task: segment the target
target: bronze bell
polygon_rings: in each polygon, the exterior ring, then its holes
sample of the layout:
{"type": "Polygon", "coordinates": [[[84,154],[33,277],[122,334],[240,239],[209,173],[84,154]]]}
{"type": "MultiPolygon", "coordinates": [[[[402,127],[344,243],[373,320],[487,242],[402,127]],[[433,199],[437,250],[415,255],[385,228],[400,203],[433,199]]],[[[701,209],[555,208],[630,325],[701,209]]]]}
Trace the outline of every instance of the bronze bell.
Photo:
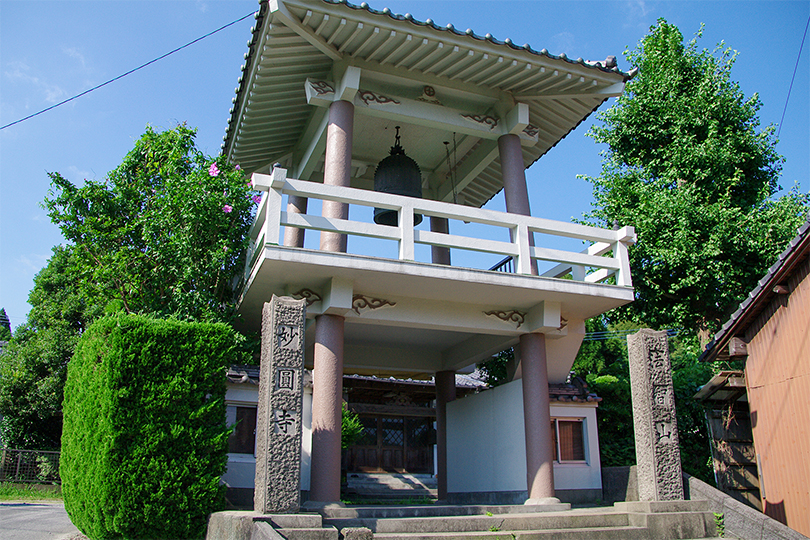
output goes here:
{"type": "MultiPolygon", "coordinates": [[[[414,160],[406,155],[400,144],[399,126],[395,126],[397,131],[395,144],[390,150],[390,155],[385,158],[378,164],[374,177],[374,190],[378,192],[422,198],[422,181],[420,168],[414,160]]],[[[393,226],[398,226],[398,212],[393,210],[374,208],[374,221],[378,224],[393,226]]],[[[414,217],[414,226],[422,222],[422,216],[417,213],[414,217]]]]}

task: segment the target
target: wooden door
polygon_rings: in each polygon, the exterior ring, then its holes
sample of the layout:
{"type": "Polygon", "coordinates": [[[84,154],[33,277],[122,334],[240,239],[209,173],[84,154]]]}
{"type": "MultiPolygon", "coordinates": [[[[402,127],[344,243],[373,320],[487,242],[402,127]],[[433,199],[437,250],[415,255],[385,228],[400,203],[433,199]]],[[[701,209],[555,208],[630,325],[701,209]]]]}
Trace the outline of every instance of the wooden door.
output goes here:
{"type": "Polygon", "coordinates": [[[433,473],[433,445],[435,441],[435,432],[431,418],[416,418],[399,416],[361,415],[360,420],[364,428],[361,437],[347,452],[347,472],[364,472],[433,473]]]}

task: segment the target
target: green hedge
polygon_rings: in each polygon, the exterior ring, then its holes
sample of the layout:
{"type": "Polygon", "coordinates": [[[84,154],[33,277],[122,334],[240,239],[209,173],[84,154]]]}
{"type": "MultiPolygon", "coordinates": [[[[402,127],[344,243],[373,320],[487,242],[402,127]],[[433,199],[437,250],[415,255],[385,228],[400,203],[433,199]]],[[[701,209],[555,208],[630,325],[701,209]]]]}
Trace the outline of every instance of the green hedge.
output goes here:
{"type": "Polygon", "coordinates": [[[228,430],[225,419],[225,370],[229,361],[235,361],[234,332],[224,324],[189,323],[121,314],[99,320],[84,333],[70,362],[65,390],[61,472],[65,506],[75,526],[94,540],[113,538],[151,538],[174,539],[200,538],[205,534],[207,515],[224,507],[224,492],[218,481],[226,467],[228,430]]]}

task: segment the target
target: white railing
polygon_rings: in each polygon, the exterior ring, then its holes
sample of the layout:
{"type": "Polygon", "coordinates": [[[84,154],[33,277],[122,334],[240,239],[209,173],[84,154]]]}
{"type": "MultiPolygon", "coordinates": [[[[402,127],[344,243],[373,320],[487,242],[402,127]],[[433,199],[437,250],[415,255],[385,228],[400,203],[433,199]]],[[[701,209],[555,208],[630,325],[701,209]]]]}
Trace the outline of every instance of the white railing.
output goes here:
{"type": "Polygon", "coordinates": [[[253,174],[253,187],[264,192],[249,234],[251,242],[247,257],[246,278],[250,273],[265,245],[280,245],[282,226],[398,241],[399,247],[399,260],[414,261],[415,244],[461,249],[513,257],[515,273],[532,274],[532,260],[556,263],[554,267],[540,274],[545,277],[561,277],[570,275],[572,280],[599,283],[614,275],[616,285],[632,287],[627,247],[636,241],[633,227],[610,230],[578,224],[475,208],[442,202],[387,194],[359,189],[333,186],[286,178],[286,169],[274,168],[271,175],[253,174]],[[400,214],[398,227],[307,214],[288,213],[282,209],[282,196],[286,195],[394,210],[400,214]],[[507,242],[420,230],[414,228],[414,214],[445,218],[500,227],[511,230],[512,241],[507,242]],[[583,240],[592,244],[581,252],[547,248],[530,245],[530,233],[539,233],[583,240]]]}

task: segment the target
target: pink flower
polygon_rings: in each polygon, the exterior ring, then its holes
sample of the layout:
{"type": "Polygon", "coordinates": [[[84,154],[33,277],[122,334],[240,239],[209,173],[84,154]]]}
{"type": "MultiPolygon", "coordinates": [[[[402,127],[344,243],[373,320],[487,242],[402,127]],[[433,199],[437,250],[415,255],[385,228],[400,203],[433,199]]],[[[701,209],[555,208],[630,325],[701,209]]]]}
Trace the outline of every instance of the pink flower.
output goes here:
{"type": "Polygon", "coordinates": [[[254,195],[252,198],[253,202],[257,204],[261,202],[261,196],[259,195],[254,195]]]}
{"type": "Polygon", "coordinates": [[[231,205],[226,205],[228,204],[224,205],[222,209],[224,213],[228,213],[232,212],[233,208],[231,205]]]}
{"type": "Polygon", "coordinates": [[[220,172],[216,164],[217,163],[212,163],[208,171],[210,176],[214,177],[218,176],[219,172],[220,172]]]}

